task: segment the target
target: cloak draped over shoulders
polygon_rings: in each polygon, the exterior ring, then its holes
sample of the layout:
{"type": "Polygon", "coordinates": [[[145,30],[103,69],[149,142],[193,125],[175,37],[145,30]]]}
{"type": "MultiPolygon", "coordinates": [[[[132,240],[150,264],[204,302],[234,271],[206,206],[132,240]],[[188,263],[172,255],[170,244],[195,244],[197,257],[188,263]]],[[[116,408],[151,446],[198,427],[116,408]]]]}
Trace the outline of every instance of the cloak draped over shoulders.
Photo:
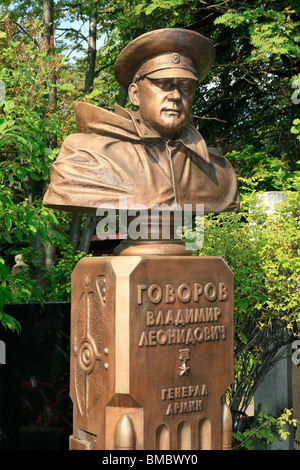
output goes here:
{"type": "Polygon", "coordinates": [[[126,198],[128,207],[134,204],[141,204],[149,210],[153,204],[167,204],[171,206],[178,203],[183,209],[185,204],[192,204],[194,211],[197,204],[203,204],[205,213],[211,212],[236,211],[239,207],[239,198],[236,177],[230,162],[215,149],[207,147],[203,138],[192,124],[188,124],[178,139],[167,141],[151,131],[141,122],[135,113],[116,106],[115,113],[110,112],[96,106],[85,103],[76,103],[75,109],[77,132],[67,137],[64,141],[57,159],[50,168],[50,182],[43,201],[44,206],[62,210],[84,212],[95,212],[99,206],[119,208],[120,198],[126,198]]]}

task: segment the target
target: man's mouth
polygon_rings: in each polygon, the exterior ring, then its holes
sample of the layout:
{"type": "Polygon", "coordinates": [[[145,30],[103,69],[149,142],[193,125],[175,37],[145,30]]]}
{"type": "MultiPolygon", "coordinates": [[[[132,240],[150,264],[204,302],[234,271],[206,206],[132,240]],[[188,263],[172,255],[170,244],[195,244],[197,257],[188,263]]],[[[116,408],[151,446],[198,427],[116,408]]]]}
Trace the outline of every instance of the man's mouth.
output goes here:
{"type": "Polygon", "coordinates": [[[166,108],[161,111],[170,115],[177,115],[177,116],[181,115],[181,111],[178,109],[170,108],[166,108]]]}

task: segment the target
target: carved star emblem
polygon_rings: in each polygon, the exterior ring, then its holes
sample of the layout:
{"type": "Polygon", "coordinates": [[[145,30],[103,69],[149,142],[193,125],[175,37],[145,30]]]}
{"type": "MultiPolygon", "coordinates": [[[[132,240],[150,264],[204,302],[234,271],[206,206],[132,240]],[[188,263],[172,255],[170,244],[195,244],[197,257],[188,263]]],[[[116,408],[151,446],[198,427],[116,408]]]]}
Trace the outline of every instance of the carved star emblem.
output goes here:
{"type": "Polygon", "coordinates": [[[190,358],[190,350],[188,349],[183,349],[179,350],[179,360],[183,362],[184,363],[180,366],[179,367],[180,372],[180,376],[187,375],[188,371],[190,370],[190,366],[189,368],[186,363],[190,358]]]}
{"type": "Polygon", "coordinates": [[[187,366],[185,361],[179,368],[180,370],[180,376],[182,376],[186,374],[187,376],[188,370],[191,368],[187,366]]]}

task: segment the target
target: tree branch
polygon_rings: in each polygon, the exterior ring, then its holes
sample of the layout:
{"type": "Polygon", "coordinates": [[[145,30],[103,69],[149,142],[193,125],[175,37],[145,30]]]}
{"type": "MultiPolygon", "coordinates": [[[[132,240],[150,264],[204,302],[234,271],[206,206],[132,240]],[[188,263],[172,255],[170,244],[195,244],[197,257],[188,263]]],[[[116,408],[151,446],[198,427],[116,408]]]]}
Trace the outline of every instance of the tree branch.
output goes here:
{"type": "Polygon", "coordinates": [[[94,77],[96,77],[100,74],[102,70],[104,70],[114,64],[114,62],[109,62],[109,63],[102,66],[94,72],[94,77]]]}
{"type": "Polygon", "coordinates": [[[195,115],[193,115],[193,118],[199,119],[214,120],[221,122],[227,123],[229,121],[222,120],[218,118],[212,117],[202,117],[195,115]]]}
{"type": "MultiPolygon", "coordinates": [[[[34,37],[33,37],[18,23],[14,20],[10,19],[11,22],[15,25],[25,34],[31,39],[37,48],[40,48],[40,46],[39,44],[34,37]]],[[[4,20],[0,20],[0,23],[4,23],[6,21],[4,20]]]]}
{"type": "Polygon", "coordinates": [[[73,28],[62,28],[56,27],[55,30],[58,31],[71,31],[73,32],[80,37],[81,37],[82,40],[87,41],[88,41],[88,38],[85,36],[79,31],[73,28]]]}

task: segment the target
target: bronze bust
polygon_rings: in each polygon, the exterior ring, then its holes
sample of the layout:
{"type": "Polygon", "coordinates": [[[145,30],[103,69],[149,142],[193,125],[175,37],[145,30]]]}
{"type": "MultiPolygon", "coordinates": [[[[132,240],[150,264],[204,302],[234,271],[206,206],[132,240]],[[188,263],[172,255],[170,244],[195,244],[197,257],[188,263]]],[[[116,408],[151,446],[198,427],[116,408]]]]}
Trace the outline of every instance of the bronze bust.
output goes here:
{"type": "Polygon", "coordinates": [[[51,167],[51,181],[44,198],[44,206],[72,211],[95,212],[100,205],[118,208],[120,198],[127,198],[128,205],[141,204],[149,210],[154,204],[185,205],[204,204],[204,212],[236,211],[240,205],[235,173],[229,161],[212,148],[207,148],[206,143],[191,121],[191,108],[197,84],[206,76],[214,60],[215,52],[213,45],[208,39],[193,31],[169,28],[150,32],[135,39],[122,50],[115,63],[115,76],[120,84],[128,88],[128,95],[136,111],[127,110],[116,105],[114,113],[83,102],[75,104],[77,132],[67,137],[63,143],[58,157],[51,167]]]}

